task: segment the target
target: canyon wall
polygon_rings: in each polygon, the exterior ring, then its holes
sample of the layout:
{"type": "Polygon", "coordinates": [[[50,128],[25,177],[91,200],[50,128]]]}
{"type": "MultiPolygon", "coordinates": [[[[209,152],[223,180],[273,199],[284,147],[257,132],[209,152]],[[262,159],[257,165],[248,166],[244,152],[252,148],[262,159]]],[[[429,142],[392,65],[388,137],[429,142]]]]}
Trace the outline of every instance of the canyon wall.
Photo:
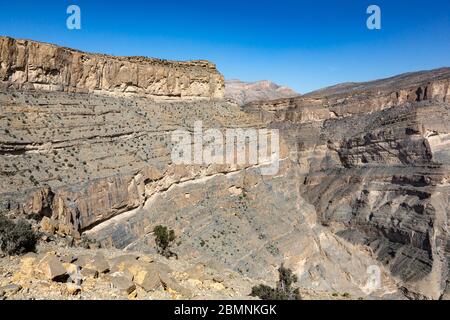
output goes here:
{"type": "Polygon", "coordinates": [[[450,103],[450,68],[419,72],[367,83],[339,85],[297,98],[250,104],[245,107],[247,111],[257,115],[270,126],[281,130],[299,166],[302,196],[316,208],[318,221],[341,237],[353,243],[367,246],[402,284],[405,294],[413,298],[424,297],[437,299],[449,295],[448,281],[450,250],[450,239],[448,230],[450,193],[448,188],[450,161],[450,103]]]}
{"type": "MultiPolygon", "coordinates": [[[[302,287],[319,291],[352,293],[356,297],[366,295],[367,268],[378,263],[367,250],[343,240],[318,223],[315,209],[300,193],[301,181],[298,177],[298,167],[290,158],[286,143],[280,141],[280,171],[271,176],[260,175],[264,164],[247,165],[174,164],[171,155],[174,143],[171,135],[176,129],[192,133],[194,121],[202,121],[204,129],[213,128],[223,132],[229,129],[264,129],[267,125],[256,116],[241,110],[237,105],[218,100],[183,99],[194,94],[188,92],[170,101],[155,101],[153,94],[124,94],[121,85],[111,87],[105,79],[107,66],[130,65],[127,59],[84,54],[71,50],[29,42],[4,39],[1,62],[4,86],[0,88],[0,209],[16,216],[24,216],[40,221],[43,230],[55,232],[60,236],[79,238],[83,235],[97,239],[103,246],[143,252],[155,252],[153,232],[155,225],[162,224],[174,229],[178,237],[175,249],[181,260],[232,269],[246,276],[273,284],[277,278],[277,269],[283,262],[295,271],[302,287]],[[74,57],[86,59],[78,73],[72,74],[74,57]],[[37,48],[50,50],[50,55],[28,54],[37,48]],[[38,63],[29,58],[41,56],[38,63]],[[87,61],[102,61],[91,65],[87,61]]],[[[371,294],[377,297],[396,294],[397,288],[387,272],[383,272],[384,286],[371,294]]],[[[173,63],[191,80],[210,85],[196,76],[199,66],[173,63]]],[[[161,94],[168,96],[166,84],[171,83],[171,72],[161,74],[161,94]]],[[[129,83],[128,78],[139,73],[124,69],[124,77],[112,78],[119,83],[129,83]]],[[[221,94],[209,94],[209,88],[203,95],[210,98],[221,94]]],[[[147,66],[154,61],[143,59],[142,65],[147,66]]],[[[199,69],[209,75],[206,68],[199,69]]]]}
{"type": "Polygon", "coordinates": [[[301,287],[330,292],[350,292],[353,296],[398,297],[398,288],[412,298],[445,298],[449,295],[448,276],[449,245],[448,226],[450,135],[450,69],[443,69],[406,75],[364,84],[344,84],[295,98],[249,104],[243,108],[222,100],[223,80],[212,64],[205,62],[178,63],[142,58],[119,58],[81,53],[77,51],[34,42],[1,38],[0,133],[0,210],[38,220],[61,236],[79,238],[84,234],[96,239],[105,246],[155,253],[153,231],[155,225],[162,224],[174,229],[179,237],[175,249],[181,259],[229,268],[255,279],[276,280],[278,266],[283,262],[297,274],[301,287]],[[202,121],[204,129],[215,128],[223,132],[229,128],[280,129],[280,170],[270,177],[261,175],[262,165],[176,164],[172,161],[173,133],[176,129],[193,133],[194,121],[202,121]],[[367,291],[367,269],[374,266],[380,267],[383,284],[375,291],[367,291]],[[156,101],[155,97],[174,98],[170,101],[156,101]]]}
{"type": "MultiPolygon", "coordinates": [[[[261,176],[261,165],[176,165],[171,161],[172,133],[176,128],[191,132],[194,121],[202,120],[204,128],[264,128],[264,124],[256,117],[240,110],[236,105],[218,101],[200,101],[156,102],[143,98],[124,98],[74,93],[7,90],[0,93],[0,102],[2,106],[0,140],[0,205],[1,209],[41,220],[44,230],[53,230],[61,236],[79,238],[83,235],[96,239],[105,247],[114,247],[126,250],[155,253],[153,227],[160,224],[173,228],[177,235],[177,244],[173,249],[183,261],[229,268],[255,280],[273,282],[277,279],[277,269],[282,262],[295,271],[303,288],[327,292],[348,292],[357,297],[366,295],[364,289],[367,283],[366,267],[378,264],[368,251],[341,239],[317,223],[315,208],[301,196],[297,166],[290,161],[284,141],[280,141],[280,171],[272,176],[261,176]]],[[[396,292],[396,287],[385,271],[382,282],[387,284],[372,294],[377,297],[388,296],[396,292]]]]}
{"type": "Polygon", "coordinates": [[[224,78],[217,70],[215,65],[207,61],[199,61],[179,62],[141,57],[116,57],[98,54],[91,54],[39,42],[0,37],[0,80],[4,86],[17,89],[74,92],[94,92],[106,94],[121,95],[128,94],[159,98],[222,98],[224,93],[224,78]]]}

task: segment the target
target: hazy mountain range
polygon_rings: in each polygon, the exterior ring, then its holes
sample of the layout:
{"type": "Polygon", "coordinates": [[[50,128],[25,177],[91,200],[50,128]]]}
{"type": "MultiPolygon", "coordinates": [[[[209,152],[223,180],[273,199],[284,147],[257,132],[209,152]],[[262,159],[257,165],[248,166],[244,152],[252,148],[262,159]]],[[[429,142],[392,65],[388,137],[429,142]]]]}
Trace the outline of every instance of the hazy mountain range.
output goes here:
{"type": "Polygon", "coordinates": [[[269,100],[299,96],[300,94],[288,87],[279,85],[267,80],[265,80],[254,82],[246,82],[234,79],[225,81],[225,98],[232,100],[241,105],[256,101],[269,100]]]}

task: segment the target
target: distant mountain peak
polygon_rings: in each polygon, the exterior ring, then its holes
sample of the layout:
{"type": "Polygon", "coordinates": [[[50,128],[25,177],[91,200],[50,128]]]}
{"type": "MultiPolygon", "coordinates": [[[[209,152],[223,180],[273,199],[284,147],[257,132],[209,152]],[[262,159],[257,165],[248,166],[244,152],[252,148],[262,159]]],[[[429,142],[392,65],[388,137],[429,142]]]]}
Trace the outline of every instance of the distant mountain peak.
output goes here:
{"type": "Polygon", "coordinates": [[[237,104],[242,105],[255,101],[270,100],[299,96],[300,94],[288,87],[279,85],[268,80],[264,80],[253,82],[246,82],[236,79],[233,79],[225,81],[225,97],[236,102],[237,104]]]}

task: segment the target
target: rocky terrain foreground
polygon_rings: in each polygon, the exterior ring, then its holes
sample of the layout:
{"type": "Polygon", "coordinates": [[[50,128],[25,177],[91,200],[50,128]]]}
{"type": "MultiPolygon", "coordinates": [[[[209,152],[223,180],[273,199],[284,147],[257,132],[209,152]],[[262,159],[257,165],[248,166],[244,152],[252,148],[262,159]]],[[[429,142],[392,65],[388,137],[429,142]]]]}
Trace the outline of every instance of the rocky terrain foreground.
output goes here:
{"type": "Polygon", "coordinates": [[[125,252],[115,249],[101,249],[77,247],[67,247],[67,241],[52,241],[43,244],[38,248],[38,253],[29,253],[22,257],[3,258],[0,267],[0,299],[94,299],[140,299],[250,299],[249,295],[253,283],[251,279],[243,277],[235,272],[228,270],[218,270],[202,264],[191,264],[175,259],[167,260],[158,255],[147,255],[136,252],[125,252]]]}
{"type": "MultiPolygon", "coordinates": [[[[10,299],[15,300],[158,300],[180,299],[187,300],[251,300],[256,299],[250,295],[252,287],[262,283],[231,270],[222,268],[211,263],[205,264],[200,263],[194,264],[175,259],[166,259],[158,255],[146,254],[109,248],[100,250],[97,246],[85,247],[68,245],[68,241],[64,239],[49,238],[41,242],[36,253],[29,253],[21,257],[14,256],[0,259],[0,300],[10,299]]],[[[315,300],[320,299],[349,300],[363,297],[353,297],[347,292],[325,292],[301,289],[302,299],[315,300]]]]}
{"type": "Polygon", "coordinates": [[[448,190],[450,69],[416,73],[363,84],[345,84],[298,97],[251,103],[242,107],[224,100],[223,78],[210,62],[174,62],[142,58],[119,58],[81,52],[41,43],[0,37],[0,208],[10,216],[28,218],[43,235],[36,254],[0,258],[0,290],[6,298],[134,298],[151,299],[174,298],[247,298],[252,286],[261,283],[274,284],[277,279],[277,269],[283,263],[299,277],[297,283],[304,298],[423,299],[448,299],[449,244],[448,229],[448,190]],[[202,121],[203,129],[256,128],[277,128],[281,132],[279,172],[270,176],[261,175],[262,164],[174,164],[171,156],[174,130],[193,131],[194,121],[202,121]],[[157,254],[153,230],[159,224],[175,230],[178,260],[162,258],[157,254]],[[369,271],[375,267],[380,273],[380,286],[369,287],[369,271]],[[87,237],[99,245],[89,249],[75,245],[87,237]],[[74,270],[82,275],[81,284],[71,276],[74,270]]]}

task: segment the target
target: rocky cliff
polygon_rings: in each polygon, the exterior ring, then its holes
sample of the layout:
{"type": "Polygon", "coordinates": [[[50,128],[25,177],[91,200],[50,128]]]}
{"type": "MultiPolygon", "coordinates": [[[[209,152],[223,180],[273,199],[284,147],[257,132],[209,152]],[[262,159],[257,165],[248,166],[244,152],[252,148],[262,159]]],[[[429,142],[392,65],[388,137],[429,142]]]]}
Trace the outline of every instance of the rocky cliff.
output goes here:
{"type": "Polygon", "coordinates": [[[213,64],[207,61],[200,61],[178,62],[140,57],[116,57],[98,54],[91,54],[39,42],[0,37],[0,80],[6,88],[11,88],[29,90],[41,90],[69,92],[92,92],[117,95],[130,94],[158,98],[222,98],[224,89],[224,79],[213,64]]]}
{"type": "MultiPolygon", "coordinates": [[[[300,193],[301,179],[297,179],[298,170],[288,157],[288,151],[282,142],[280,171],[274,176],[261,176],[260,165],[176,165],[172,163],[170,153],[172,142],[170,133],[177,129],[192,130],[192,122],[201,119],[205,128],[260,128],[264,125],[255,117],[242,111],[235,105],[219,102],[154,102],[139,98],[122,98],[59,92],[21,92],[9,90],[0,94],[2,108],[1,157],[2,165],[0,190],[3,209],[30,217],[43,218],[60,235],[78,238],[83,234],[100,241],[103,246],[155,254],[155,246],[152,229],[160,223],[174,229],[179,238],[176,250],[181,260],[231,269],[258,281],[275,281],[277,267],[284,262],[301,276],[301,285],[306,290],[332,292],[349,292],[355,297],[367,295],[363,290],[367,282],[366,268],[377,263],[369,252],[339,238],[317,223],[315,208],[308,203],[300,193]]],[[[378,297],[395,292],[395,285],[384,272],[385,286],[373,294],[378,297]]]]}
{"type": "MultiPolygon", "coordinates": [[[[223,131],[229,128],[265,128],[265,123],[256,116],[242,111],[237,105],[221,101],[195,101],[183,99],[162,102],[137,94],[121,95],[88,94],[78,92],[81,86],[65,87],[49,92],[48,87],[10,81],[1,89],[0,144],[1,177],[0,181],[1,209],[16,215],[42,220],[44,229],[54,231],[61,236],[79,238],[83,234],[100,241],[103,246],[155,254],[155,245],[152,231],[155,225],[162,224],[174,229],[179,239],[176,250],[181,260],[231,269],[256,281],[275,282],[279,264],[285,263],[298,274],[302,288],[307,290],[351,293],[354,297],[366,296],[367,267],[379,264],[369,251],[342,239],[317,222],[316,209],[302,196],[298,167],[291,159],[283,138],[280,142],[280,171],[274,176],[261,176],[262,165],[175,165],[171,158],[173,142],[171,134],[178,128],[192,133],[194,121],[202,121],[204,129],[213,128],[223,131]]],[[[376,297],[389,296],[398,291],[388,273],[382,271],[384,286],[369,294],[376,297]]],[[[3,51],[17,53],[17,41],[7,40],[3,51]]],[[[84,56],[72,50],[50,47],[52,51],[84,56]]],[[[106,71],[95,64],[90,71],[102,76],[106,71]]],[[[7,72],[16,79],[20,73],[16,67],[7,72]]],[[[7,54],[7,65],[19,57],[7,54]]],[[[24,49],[37,44],[22,41],[24,49]]],[[[59,79],[56,72],[46,79],[59,79]]],[[[111,58],[113,65],[122,58],[111,58]]],[[[195,67],[189,77],[193,79],[196,71],[195,67]]],[[[95,55],[94,59],[107,59],[95,55]]]]}
{"type": "MultiPolygon", "coordinates": [[[[398,298],[400,289],[411,298],[445,298],[448,264],[447,163],[448,108],[450,71],[446,69],[408,75],[367,84],[352,84],[331,88],[296,98],[250,104],[243,108],[222,100],[191,100],[192,94],[182,94],[172,101],[155,101],[154,94],[124,94],[115,87],[80,90],[84,85],[65,86],[53,91],[35,81],[17,82],[21,69],[9,67],[4,84],[0,91],[0,209],[16,216],[25,216],[41,222],[44,229],[53,231],[62,237],[79,239],[82,234],[99,241],[103,247],[155,255],[153,228],[160,223],[172,228],[178,236],[175,250],[182,262],[212,266],[218,270],[227,269],[252,279],[251,283],[275,282],[279,265],[283,262],[298,275],[300,285],[304,290],[350,293],[353,297],[398,298]],[[281,131],[279,172],[271,176],[260,175],[263,165],[177,164],[172,161],[173,130],[192,132],[194,121],[202,121],[204,129],[215,128],[222,132],[231,128],[277,128],[281,131]],[[375,266],[380,270],[381,285],[368,292],[368,270],[375,266]]],[[[17,53],[17,42],[33,47],[34,43],[8,40],[1,51],[17,53]]],[[[11,66],[10,61],[25,61],[16,56],[2,53],[1,66],[11,66]]],[[[114,65],[125,59],[86,55],[114,65]]],[[[90,71],[102,78],[106,71],[95,64],[90,71]]],[[[78,55],[77,51],[49,46],[57,52],[78,55]]],[[[36,64],[25,63],[23,72],[28,75],[36,64]]],[[[197,71],[193,66],[187,78],[194,79],[197,71]]],[[[59,79],[59,71],[43,79],[59,79]]],[[[162,84],[172,79],[166,73],[162,84]]],[[[126,71],[127,78],[135,73],[126,71]]]]}
{"type": "Polygon", "coordinates": [[[367,83],[340,85],[315,92],[299,98],[247,105],[245,109],[256,114],[269,125],[281,129],[300,168],[301,193],[316,209],[319,222],[350,242],[367,246],[403,285],[403,290],[411,297],[426,297],[435,299],[448,295],[449,245],[449,208],[448,172],[450,159],[450,146],[448,142],[450,109],[450,69],[440,69],[427,72],[414,73],[367,83]]]}

